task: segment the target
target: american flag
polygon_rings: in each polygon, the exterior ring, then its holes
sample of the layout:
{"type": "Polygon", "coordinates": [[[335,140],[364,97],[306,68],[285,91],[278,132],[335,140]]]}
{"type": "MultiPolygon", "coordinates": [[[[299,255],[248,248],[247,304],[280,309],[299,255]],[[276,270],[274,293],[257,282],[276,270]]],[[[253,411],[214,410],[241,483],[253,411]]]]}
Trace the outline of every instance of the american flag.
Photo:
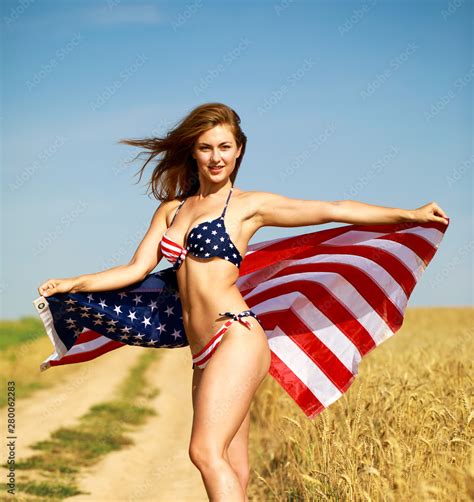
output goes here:
{"type": "MultiPolygon", "coordinates": [[[[349,225],[256,243],[249,246],[240,267],[237,285],[246,303],[258,316],[267,335],[272,359],[269,373],[292,398],[308,418],[313,418],[344,394],[353,382],[363,357],[401,328],[408,300],[416,284],[436,252],[449,224],[431,222],[378,225],[349,225]]],[[[58,294],[45,298],[41,296],[33,302],[55,349],[54,353],[40,365],[42,371],[52,366],[87,361],[126,344],[158,348],[183,347],[189,345],[184,329],[175,271],[171,267],[149,275],[142,281],[121,290],[94,293],[58,294]]]]}

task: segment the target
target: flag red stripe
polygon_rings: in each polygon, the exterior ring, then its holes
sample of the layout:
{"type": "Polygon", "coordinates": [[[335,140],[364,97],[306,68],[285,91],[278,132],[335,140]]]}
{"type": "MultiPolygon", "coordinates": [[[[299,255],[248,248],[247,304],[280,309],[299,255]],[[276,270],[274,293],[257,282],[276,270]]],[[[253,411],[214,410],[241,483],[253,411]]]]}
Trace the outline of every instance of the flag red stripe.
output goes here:
{"type": "Polygon", "coordinates": [[[65,364],[79,363],[91,360],[112,350],[114,350],[122,347],[126,345],[117,341],[111,340],[106,343],[94,349],[90,349],[84,352],[79,352],[72,354],[68,353],[59,360],[52,360],[48,362],[52,366],[57,366],[65,364]]]}
{"type": "Polygon", "coordinates": [[[282,386],[308,417],[312,417],[319,413],[324,409],[323,405],[311,391],[288,367],[274,352],[271,352],[271,365],[268,373],[282,386]]]}
{"type": "Polygon", "coordinates": [[[77,338],[74,345],[76,346],[80,344],[90,342],[102,337],[102,335],[90,329],[85,329],[87,330],[82,331],[77,338]]]}

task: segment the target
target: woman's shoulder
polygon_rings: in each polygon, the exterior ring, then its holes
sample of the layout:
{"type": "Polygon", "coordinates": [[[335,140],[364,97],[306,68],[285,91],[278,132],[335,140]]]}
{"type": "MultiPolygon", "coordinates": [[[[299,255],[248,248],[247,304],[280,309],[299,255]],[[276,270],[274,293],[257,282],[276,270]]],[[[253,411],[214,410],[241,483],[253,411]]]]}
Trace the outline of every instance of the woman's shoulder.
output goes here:
{"type": "Polygon", "coordinates": [[[235,187],[233,191],[238,198],[247,203],[247,202],[251,203],[258,204],[264,201],[268,197],[274,195],[274,194],[270,192],[258,191],[246,191],[236,188],[235,187]]]}
{"type": "Polygon", "coordinates": [[[157,212],[164,214],[166,219],[169,219],[169,215],[174,213],[183,201],[183,200],[176,198],[177,199],[167,200],[162,200],[157,209],[157,212]]]}

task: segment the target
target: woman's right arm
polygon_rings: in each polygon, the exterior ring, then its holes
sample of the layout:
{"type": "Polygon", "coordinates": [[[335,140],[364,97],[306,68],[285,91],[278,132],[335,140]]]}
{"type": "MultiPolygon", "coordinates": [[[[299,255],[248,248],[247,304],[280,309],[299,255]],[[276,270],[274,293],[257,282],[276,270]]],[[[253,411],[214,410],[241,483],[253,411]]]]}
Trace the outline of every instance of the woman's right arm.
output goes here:
{"type": "Polygon", "coordinates": [[[166,215],[169,208],[170,202],[163,202],[157,209],[154,214],[149,227],[145,235],[128,264],[114,267],[98,273],[86,274],[66,279],[50,279],[42,284],[38,289],[40,295],[47,296],[58,293],[69,292],[73,293],[82,292],[90,292],[114,290],[126,287],[145,278],[158,264],[162,257],[159,244],[163,234],[166,230],[166,215]]]}

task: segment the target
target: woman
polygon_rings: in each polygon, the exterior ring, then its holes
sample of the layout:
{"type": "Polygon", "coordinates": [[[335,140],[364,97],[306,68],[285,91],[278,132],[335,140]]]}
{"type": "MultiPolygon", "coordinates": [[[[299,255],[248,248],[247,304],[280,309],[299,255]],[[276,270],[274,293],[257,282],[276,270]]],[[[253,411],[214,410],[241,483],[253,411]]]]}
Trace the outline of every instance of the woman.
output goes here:
{"type": "Polygon", "coordinates": [[[127,144],[146,148],[151,152],[141,171],[158,153],[165,153],[155,168],[150,182],[154,195],[163,202],[156,211],[147,232],[129,264],[98,273],[67,279],[50,279],[37,288],[41,295],[48,296],[59,293],[104,291],[125,287],[144,279],[164,257],[171,262],[176,273],[182,307],[183,322],[193,359],[193,377],[192,396],[194,413],[189,453],[192,461],[200,471],[210,500],[247,500],[246,491],[249,478],[248,449],[249,427],[249,410],[252,399],[270,367],[271,355],[266,335],[256,314],[248,307],[236,285],[240,265],[250,239],[263,226],[297,227],[335,221],[366,224],[380,224],[418,221],[447,223],[445,212],[434,203],[412,210],[382,207],[351,201],[328,202],[292,199],[266,192],[246,192],[234,187],[234,182],[245,152],[246,138],[240,127],[240,118],[230,107],[219,103],[207,103],[196,108],[164,138],[121,141],[127,144]]]}

